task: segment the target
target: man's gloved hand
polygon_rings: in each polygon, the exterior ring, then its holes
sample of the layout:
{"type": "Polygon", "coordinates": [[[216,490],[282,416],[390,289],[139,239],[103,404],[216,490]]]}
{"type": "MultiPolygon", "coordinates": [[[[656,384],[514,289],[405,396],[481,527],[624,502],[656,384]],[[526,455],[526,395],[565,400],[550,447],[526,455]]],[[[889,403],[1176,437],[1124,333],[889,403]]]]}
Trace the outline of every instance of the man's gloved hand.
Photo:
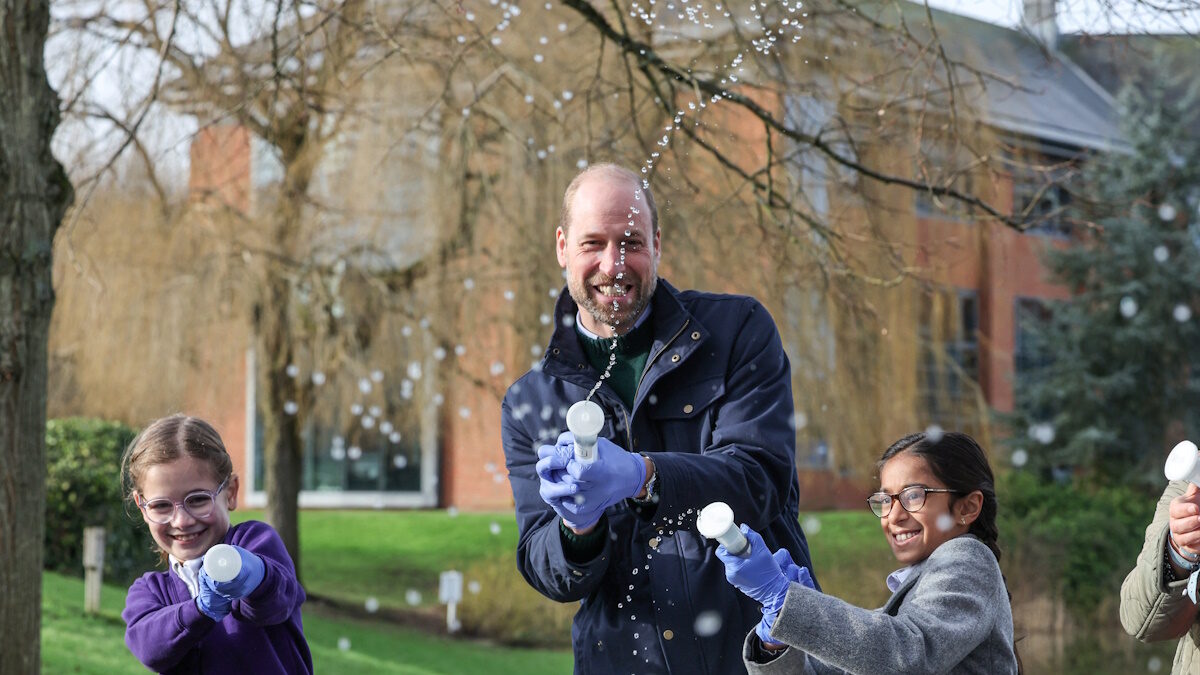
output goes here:
{"type": "Polygon", "coordinates": [[[241,567],[239,573],[234,579],[224,582],[211,581],[216,592],[232,600],[245,597],[254,591],[262,581],[265,575],[265,564],[259,556],[239,546],[232,546],[238,553],[241,559],[241,567]]]}
{"type": "Polygon", "coordinates": [[[725,566],[727,580],[745,594],[762,605],[763,618],[755,630],[764,642],[774,642],[770,636],[770,631],[787,595],[789,579],[784,570],[795,568],[804,572],[795,571],[797,582],[806,577],[811,588],[811,577],[807,575],[807,570],[795,565],[786,549],[782,549],[772,554],[759,534],[744,524],[739,528],[749,543],[749,551],[743,556],[733,556],[723,544],[717,546],[716,553],[725,566]]]}
{"type": "Polygon", "coordinates": [[[573,456],[574,442],[573,436],[569,431],[561,434],[556,445],[543,445],[538,448],[539,460],[534,468],[540,479],[539,493],[541,497],[570,528],[582,529],[598,521],[600,515],[590,513],[594,506],[586,511],[582,508],[586,500],[581,498],[577,501],[578,486],[566,470],[567,464],[573,456]]]}
{"type": "Polygon", "coordinates": [[[199,593],[195,600],[198,608],[202,613],[217,622],[221,622],[232,610],[232,599],[219,593],[215,587],[215,583],[202,568],[198,578],[199,593]]]}
{"type": "Polygon", "coordinates": [[[628,452],[605,438],[598,438],[596,445],[596,459],[590,463],[583,463],[573,459],[567,463],[567,472],[579,487],[578,496],[583,496],[586,502],[603,504],[601,511],[608,506],[637,495],[642,489],[646,480],[646,468],[644,458],[638,454],[628,452]]]}

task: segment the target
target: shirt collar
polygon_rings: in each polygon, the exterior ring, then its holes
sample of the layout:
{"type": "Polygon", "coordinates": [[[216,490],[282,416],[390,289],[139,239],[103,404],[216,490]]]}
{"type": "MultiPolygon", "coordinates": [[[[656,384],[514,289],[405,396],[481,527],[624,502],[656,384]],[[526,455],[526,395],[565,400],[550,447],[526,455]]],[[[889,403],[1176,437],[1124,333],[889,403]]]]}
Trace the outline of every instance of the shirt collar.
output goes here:
{"type": "Polygon", "coordinates": [[[925,561],[923,561],[895,570],[887,576],[886,583],[890,591],[894,593],[904,585],[912,575],[918,572],[925,561]]]}
{"type": "Polygon", "coordinates": [[[199,592],[198,579],[201,567],[203,563],[203,558],[198,558],[187,561],[182,561],[178,559],[173,555],[169,555],[169,564],[170,568],[185,584],[188,588],[193,598],[198,596],[199,592]]]}

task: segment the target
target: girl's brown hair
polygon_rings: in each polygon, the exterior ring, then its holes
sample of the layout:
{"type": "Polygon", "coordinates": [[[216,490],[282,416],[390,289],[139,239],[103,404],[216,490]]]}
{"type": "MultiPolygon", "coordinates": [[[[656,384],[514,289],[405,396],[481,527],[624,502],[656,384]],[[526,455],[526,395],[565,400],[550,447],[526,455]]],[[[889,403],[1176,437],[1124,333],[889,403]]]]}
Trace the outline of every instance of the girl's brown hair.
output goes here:
{"type": "Polygon", "coordinates": [[[233,469],[232,461],[218,433],[210,424],[201,419],[180,414],[175,414],[155,421],[142,430],[127,448],[122,457],[122,477],[128,481],[128,498],[133,499],[134,493],[140,490],[146,471],[153,466],[170,462],[186,455],[206,463],[212,468],[216,480],[221,481],[230,476],[233,469]]]}

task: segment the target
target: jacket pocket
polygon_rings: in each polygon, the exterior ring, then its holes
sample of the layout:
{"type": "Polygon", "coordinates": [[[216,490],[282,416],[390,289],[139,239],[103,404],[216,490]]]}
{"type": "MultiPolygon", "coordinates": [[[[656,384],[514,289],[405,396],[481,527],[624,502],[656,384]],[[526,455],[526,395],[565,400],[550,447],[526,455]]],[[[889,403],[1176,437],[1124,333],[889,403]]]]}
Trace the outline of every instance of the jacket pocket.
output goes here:
{"type": "Polygon", "coordinates": [[[662,450],[671,451],[699,452],[705,447],[711,444],[716,405],[725,395],[725,384],[722,377],[714,377],[681,386],[672,386],[668,381],[657,387],[647,398],[647,417],[655,427],[662,450]]]}

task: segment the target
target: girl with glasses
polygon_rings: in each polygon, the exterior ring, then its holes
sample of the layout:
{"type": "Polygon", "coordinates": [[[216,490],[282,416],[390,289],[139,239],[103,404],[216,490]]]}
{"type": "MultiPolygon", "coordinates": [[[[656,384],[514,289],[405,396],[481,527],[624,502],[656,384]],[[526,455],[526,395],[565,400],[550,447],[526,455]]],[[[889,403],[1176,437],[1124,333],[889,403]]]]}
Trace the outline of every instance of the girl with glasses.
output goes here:
{"type": "Polygon", "coordinates": [[[293,563],[277,533],[267,524],[251,520],[231,527],[229,513],[236,508],[240,484],[222,440],[212,426],[197,418],[175,415],[154,421],[135,438],[122,458],[122,475],[128,477],[131,499],[138,508],[169,570],[146,573],[130,587],[122,617],[127,625],[125,640],[130,650],[147,668],[160,673],[312,673],[312,659],[303,631],[300,608],[306,596],[297,579],[293,563]],[[212,546],[222,543],[233,546],[241,560],[240,573],[230,581],[216,582],[203,570],[203,556],[212,546]]]}
{"type": "Polygon", "coordinates": [[[772,555],[760,536],[744,524],[740,527],[750,544],[748,555],[733,556],[720,544],[715,552],[725,565],[728,581],[762,605],[763,620],[746,638],[743,656],[749,673],[982,673],[1020,673],[1014,642],[1010,599],[999,565],[994,478],[984,452],[974,440],[962,433],[945,433],[936,438],[919,433],[906,436],[890,446],[879,461],[880,490],[867,499],[897,560],[904,565],[885,580],[893,596],[878,610],[862,609],[813,589],[806,570],[797,567],[783,550],[772,555]]]}

